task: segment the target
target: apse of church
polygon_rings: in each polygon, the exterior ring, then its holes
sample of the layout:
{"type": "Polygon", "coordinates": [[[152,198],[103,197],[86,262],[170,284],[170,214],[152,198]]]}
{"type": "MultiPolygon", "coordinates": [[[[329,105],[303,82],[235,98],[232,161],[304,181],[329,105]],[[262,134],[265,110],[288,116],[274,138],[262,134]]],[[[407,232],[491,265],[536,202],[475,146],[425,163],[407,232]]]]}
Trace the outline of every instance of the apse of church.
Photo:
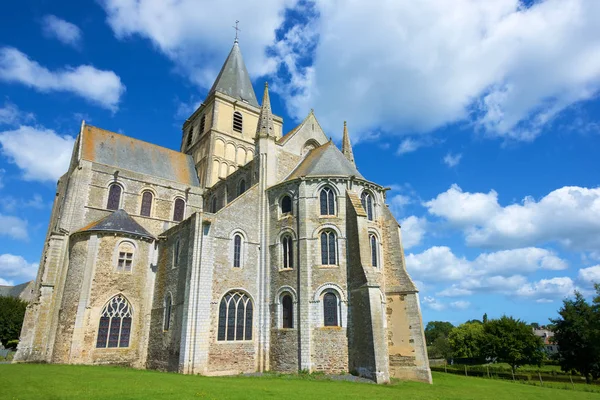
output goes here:
{"type": "Polygon", "coordinates": [[[68,171],[60,180],[36,283],[36,296],[27,311],[16,360],[84,364],[115,364],[192,374],[221,375],[267,371],[296,372],[303,370],[331,373],[352,372],[384,384],[392,377],[431,382],[417,290],[406,271],[400,227],[385,203],[386,189],[362,176],[357,168],[345,122],[341,151],[324,133],[313,111],[295,128],[283,136],[283,119],[272,112],[267,84],[259,104],[236,41],[205,100],[183,125],[180,151],[175,151],[82,123],[68,171]]]}

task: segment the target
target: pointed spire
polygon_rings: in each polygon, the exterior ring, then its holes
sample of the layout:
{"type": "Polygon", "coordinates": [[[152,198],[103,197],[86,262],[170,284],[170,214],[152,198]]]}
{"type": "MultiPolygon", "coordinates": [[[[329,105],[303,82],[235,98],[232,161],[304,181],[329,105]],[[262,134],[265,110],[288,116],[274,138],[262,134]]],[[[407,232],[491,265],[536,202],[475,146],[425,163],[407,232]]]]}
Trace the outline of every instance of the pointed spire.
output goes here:
{"type": "Polygon", "coordinates": [[[347,159],[354,165],[355,163],[351,144],[347,128],[347,124],[345,120],[344,122],[343,137],[342,148],[342,152],[347,159]]]}
{"type": "Polygon", "coordinates": [[[272,113],[268,88],[268,84],[269,83],[265,82],[265,86],[261,109],[260,111],[257,129],[256,137],[275,137],[275,132],[273,122],[273,117],[272,113]]]}

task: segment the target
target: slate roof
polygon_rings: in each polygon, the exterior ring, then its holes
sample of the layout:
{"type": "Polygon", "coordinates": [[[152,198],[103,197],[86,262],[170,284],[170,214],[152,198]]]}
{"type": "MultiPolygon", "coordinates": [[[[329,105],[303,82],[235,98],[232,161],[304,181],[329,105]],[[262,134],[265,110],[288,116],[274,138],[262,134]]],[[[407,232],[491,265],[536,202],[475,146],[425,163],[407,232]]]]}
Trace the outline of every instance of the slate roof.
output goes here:
{"type": "Polygon", "coordinates": [[[126,234],[153,239],[154,237],[145,229],[129,216],[127,212],[120,208],[119,210],[115,211],[109,215],[95,222],[94,222],[79,230],[80,233],[86,231],[91,232],[113,232],[126,234]]]}
{"type": "Polygon", "coordinates": [[[259,107],[255,93],[248,73],[238,44],[236,40],[222,68],[209,92],[209,94],[215,91],[221,92],[239,100],[245,101],[251,105],[259,107]]]}
{"type": "Polygon", "coordinates": [[[311,150],[308,154],[292,172],[287,179],[294,179],[304,176],[308,177],[313,176],[355,176],[361,179],[365,179],[358,171],[356,167],[352,164],[334,144],[330,141],[323,145],[311,150]]]}
{"type": "Polygon", "coordinates": [[[0,286],[0,296],[5,297],[7,297],[20,298],[23,293],[30,284],[33,281],[29,281],[18,285],[12,286],[0,286]]]}
{"type": "Polygon", "coordinates": [[[186,154],[126,136],[89,125],[85,125],[82,131],[81,158],[87,160],[139,173],[149,175],[192,186],[200,186],[192,157],[186,154]]]}

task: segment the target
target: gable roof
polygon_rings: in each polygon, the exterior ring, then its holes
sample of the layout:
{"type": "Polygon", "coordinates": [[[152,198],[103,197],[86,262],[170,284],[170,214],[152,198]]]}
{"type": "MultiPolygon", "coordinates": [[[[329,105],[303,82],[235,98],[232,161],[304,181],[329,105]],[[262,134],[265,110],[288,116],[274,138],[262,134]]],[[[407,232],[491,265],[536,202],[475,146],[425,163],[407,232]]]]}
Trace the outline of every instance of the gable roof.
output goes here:
{"type": "Polygon", "coordinates": [[[26,301],[30,301],[30,293],[26,293],[26,290],[32,285],[33,281],[30,281],[14,286],[6,286],[0,285],[0,296],[5,297],[21,298],[26,301]]]}
{"type": "Polygon", "coordinates": [[[149,175],[192,186],[199,186],[199,182],[192,157],[186,154],[116,133],[85,124],[82,129],[81,158],[86,160],[120,168],[134,172],[149,175]]]}
{"type": "Polygon", "coordinates": [[[313,176],[355,176],[361,179],[365,179],[359,172],[355,166],[351,163],[348,160],[338,148],[331,141],[310,151],[308,154],[292,172],[287,179],[294,179],[304,176],[308,177],[313,176]]]}
{"type": "Polygon", "coordinates": [[[137,236],[145,238],[154,239],[154,237],[145,229],[134,220],[127,212],[122,209],[113,212],[109,215],[80,229],[78,232],[113,232],[137,236]]]}
{"type": "Polygon", "coordinates": [[[209,95],[215,91],[226,94],[236,99],[244,101],[253,106],[259,107],[253,87],[248,73],[246,69],[240,49],[237,40],[233,46],[226,60],[213,85],[209,92],[209,95]]]}

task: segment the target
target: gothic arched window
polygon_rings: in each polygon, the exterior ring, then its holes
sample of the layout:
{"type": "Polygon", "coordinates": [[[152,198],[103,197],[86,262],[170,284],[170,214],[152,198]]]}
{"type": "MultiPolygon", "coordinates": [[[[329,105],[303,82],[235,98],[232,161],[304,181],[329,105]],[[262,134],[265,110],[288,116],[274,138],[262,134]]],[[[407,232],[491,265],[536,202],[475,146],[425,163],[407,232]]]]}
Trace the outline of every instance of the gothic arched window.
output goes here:
{"type": "Polygon", "coordinates": [[[217,211],[217,197],[215,196],[213,196],[210,201],[210,212],[212,213],[216,213],[217,211]]]}
{"type": "Polygon", "coordinates": [[[238,268],[242,267],[241,266],[241,262],[242,242],[242,237],[239,233],[234,236],[234,250],[233,267],[238,268]]]}
{"type": "Polygon", "coordinates": [[[193,135],[193,126],[191,126],[188,133],[186,147],[188,148],[192,145],[193,135]]]}
{"type": "Polygon", "coordinates": [[[286,235],[282,237],[283,262],[283,268],[287,269],[290,268],[290,269],[294,267],[293,252],[293,240],[290,235],[286,235]]]}
{"type": "Polygon", "coordinates": [[[128,347],[129,345],[132,320],[132,308],[128,301],[122,294],[118,294],[109,300],[102,310],[99,324],[96,348],[101,348],[128,347]]]}
{"type": "Polygon", "coordinates": [[[219,308],[218,331],[217,339],[220,341],[229,341],[252,340],[252,327],[253,309],[252,302],[246,293],[235,291],[231,291],[222,298],[219,308]]]}
{"type": "Polygon", "coordinates": [[[238,196],[242,194],[246,191],[246,181],[243,179],[239,181],[238,188],[238,196]]]}
{"type": "Polygon", "coordinates": [[[372,221],[373,219],[373,199],[372,195],[368,192],[364,191],[361,196],[361,200],[363,207],[366,211],[368,220],[372,221]]]}
{"type": "Polygon", "coordinates": [[[370,240],[371,256],[372,260],[371,260],[373,268],[374,267],[378,267],[378,244],[376,236],[374,234],[370,234],[372,235],[369,235],[370,240]]]}
{"type": "Polygon", "coordinates": [[[324,326],[339,326],[338,309],[338,299],[336,295],[331,292],[327,292],[323,297],[323,308],[324,322],[324,326]]]}
{"type": "Polygon", "coordinates": [[[205,131],[206,117],[204,114],[201,118],[199,128],[199,136],[201,136],[204,132],[205,131]]]}
{"type": "Polygon", "coordinates": [[[233,130],[237,132],[242,133],[243,122],[243,118],[241,113],[237,111],[233,113],[233,130]]]}
{"type": "Polygon", "coordinates": [[[163,331],[167,331],[170,329],[170,325],[172,306],[172,298],[170,294],[165,295],[164,306],[163,327],[163,331]]]}
{"type": "Polygon", "coordinates": [[[320,215],[335,215],[335,193],[330,187],[326,187],[321,190],[320,195],[320,215]]]}
{"type": "Polygon", "coordinates": [[[118,255],[116,269],[119,272],[131,272],[134,256],[134,252],[135,248],[133,244],[127,241],[124,241],[119,244],[118,251],[118,255]]]}
{"type": "Polygon", "coordinates": [[[150,191],[144,191],[142,194],[142,199],[141,206],[140,215],[145,216],[150,216],[152,207],[153,195],[150,191]]]}
{"type": "Polygon", "coordinates": [[[182,198],[177,198],[174,203],[174,207],[173,220],[176,221],[182,221],[184,217],[185,207],[185,202],[182,198]]]}
{"type": "Polygon", "coordinates": [[[293,328],[294,323],[293,322],[293,303],[292,298],[289,294],[285,294],[282,298],[281,302],[282,310],[282,328],[293,328]]]}
{"type": "Polygon", "coordinates": [[[292,211],[292,201],[290,196],[288,195],[286,195],[282,198],[281,203],[281,213],[284,214],[291,213],[292,211]]]}
{"type": "Polygon", "coordinates": [[[109,192],[107,206],[106,208],[110,210],[118,210],[120,206],[120,204],[122,189],[120,185],[116,184],[112,184],[109,189],[109,192]]]}
{"type": "Polygon", "coordinates": [[[333,265],[337,264],[336,257],[336,242],[337,240],[335,232],[331,230],[321,232],[321,251],[322,265],[333,265]]]}

